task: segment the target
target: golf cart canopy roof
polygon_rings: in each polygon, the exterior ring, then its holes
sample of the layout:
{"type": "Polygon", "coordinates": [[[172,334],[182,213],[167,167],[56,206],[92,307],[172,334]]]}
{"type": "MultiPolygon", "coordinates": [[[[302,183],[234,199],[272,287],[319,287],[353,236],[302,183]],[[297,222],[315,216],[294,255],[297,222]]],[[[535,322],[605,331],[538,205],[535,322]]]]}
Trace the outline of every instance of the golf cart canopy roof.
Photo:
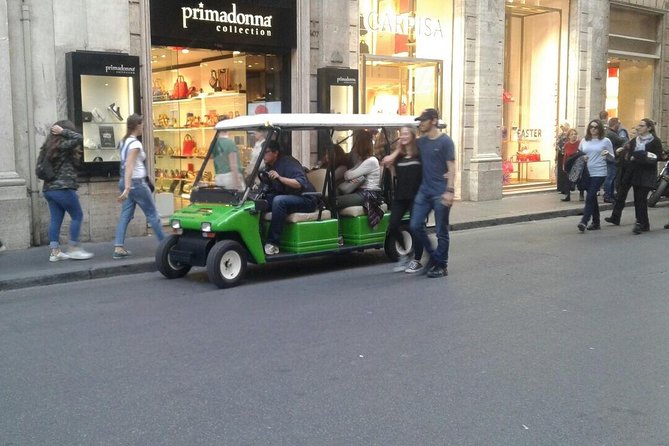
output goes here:
{"type": "MultiPolygon", "coordinates": [[[[265,128],[280,128],[284,130],[313,130],[327,128],[337,130],[347,130],[359,128],[401,127],[405,126],[417,128],[419,122],[412,116],[382,115],[376,114],[328,114],[320,113],[302,114],[298,113],[288,114],[264,114],[249,116],[242,116],[221,121],[216,124],[216,130],[253,130],[265,128]]],[[[439,128],[445,127],[440,119],[439,128]]]]}

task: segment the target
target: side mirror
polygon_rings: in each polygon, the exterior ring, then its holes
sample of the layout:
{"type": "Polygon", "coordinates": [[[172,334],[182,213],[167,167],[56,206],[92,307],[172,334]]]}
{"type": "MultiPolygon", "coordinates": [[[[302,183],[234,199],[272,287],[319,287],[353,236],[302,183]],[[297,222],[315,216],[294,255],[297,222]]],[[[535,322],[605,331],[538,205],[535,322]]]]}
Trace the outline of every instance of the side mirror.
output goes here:
{"type": "Polygon", "coordinates": [[[269,208],[269,204],[267,200],[262,199],[258,199],[254,201],[255,209],[256,212],[264,212],[268,210],[269,208]]]}

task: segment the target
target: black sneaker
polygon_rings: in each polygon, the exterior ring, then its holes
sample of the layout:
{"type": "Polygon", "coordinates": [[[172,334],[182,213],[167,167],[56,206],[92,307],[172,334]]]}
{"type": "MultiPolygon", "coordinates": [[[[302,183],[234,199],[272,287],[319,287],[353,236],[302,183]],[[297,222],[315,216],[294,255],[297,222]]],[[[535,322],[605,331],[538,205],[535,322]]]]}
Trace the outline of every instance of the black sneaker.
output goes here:
{"type": "Polygon", "coordinates": [[[599,224],[594,224],[594,223],[587,226],[587,230],[590,231],[596,230],[600,230],[601,228],[599,224]]]}
{"type": "Polygon", "coordinates": [[[428,273],[435,265],[435,262],[431,256],[430,256],[429,260],[420,272],[420,275],[424,275],[428,273]]]}
{"type": "Polygon", "coordinates": [[[620,221],[619,220],[615,220],[613,217],[605,217],[604,220],[609,223],[615,225],[619,225],[620,223],[620,221]]]}
{"type": "Polygon", "coordinates": [[[432,278],[436,278],[443,277],[448,275],[447,268],[438,265],[434,265],[427,273],[427,277],[432,278]]]}
{"type": "Polygon", "coordinates": [[[586,229],[586,225],[582,222],[577,225],[578,230],[582,233],[584,233],[586,229]]]}

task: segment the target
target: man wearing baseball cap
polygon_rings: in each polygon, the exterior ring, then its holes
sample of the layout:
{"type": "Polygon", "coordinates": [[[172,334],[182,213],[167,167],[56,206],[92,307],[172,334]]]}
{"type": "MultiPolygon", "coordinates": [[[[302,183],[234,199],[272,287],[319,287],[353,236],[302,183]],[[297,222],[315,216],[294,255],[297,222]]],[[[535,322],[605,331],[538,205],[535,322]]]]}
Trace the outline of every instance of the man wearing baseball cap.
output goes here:
{"type": "MultiPolygon", "coordinates": [[[[422,180],[412,208],[410,226],[411,232],[421,240],[430,257],[429,261],[421,272],[431,278],[443,277],[448,274],[447,269],[449,246],[449,213],[454,200],[455,168],[455,150],[453,141],[449,136],[439,131],[438,125],[439,115],[437,110],[433,108],[427,108],[416,119],[421,136],[415,141],[420,153],[422,168],[422,180]],[[432,246],[426,231],[425,222],[430,211],[434,211],[437,240],[436,248],[432,246]]],[[[391,165],[399,154],[399,149],[383,159],[383,165],[391,165]]]]}

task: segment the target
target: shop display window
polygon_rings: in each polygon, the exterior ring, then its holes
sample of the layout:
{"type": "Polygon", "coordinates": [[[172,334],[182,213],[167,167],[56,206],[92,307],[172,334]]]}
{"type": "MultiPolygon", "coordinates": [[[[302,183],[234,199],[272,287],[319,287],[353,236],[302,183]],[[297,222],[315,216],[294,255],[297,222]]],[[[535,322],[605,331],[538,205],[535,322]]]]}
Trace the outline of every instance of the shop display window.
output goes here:
{"type": "Polygon", "coordinates": [[[359,33],[361,61],[361,110],[366,113],[415,115],[425,108],[436,108],[440,110],[445,121],[449,122],[450,104],[451,89],[442,87],[450,84],[452,73],[442,68],[451,65],[452,51],[446,49],[452,48],[453,1],[431,0],[360,0],[360,26],[359,33]]]}
{"type": "Polygon", "coordinates": [[[119,153],[117,145],[126,132],[126,120],[129,114],[138,113],[139,101],[139,59],[135,56],[111,53],[79,51],[67,54],[68,94],[68,117],[82,133],[84,144],[82,173],[90,175],[115,177],[119,174],[119,153]]]}
{"type": "MultiPolygon", "coordinates": [[[[220,51],[174,47],[153,47],[152,52],[152,112],[154,163],[157,194],[171,194],[174,209],[179,209],[187,204],[193,181],[203,162],[215,133],[214,125],[221,119],[229,119],[249,114],[278,113],[282,111],[280,74],[282,69],[280,56],[251,54],[234,51],[220,51]]],[[[227,135],[236,145],[241,165],[244,170],[251,162],[254,142],[253,133],[238,132],[227,135]]],[[[202,180],[214,182],[214,162],[209,162],[202,180]]],[[[164,195],[160,201],[166,201],[164,195]]]]}

